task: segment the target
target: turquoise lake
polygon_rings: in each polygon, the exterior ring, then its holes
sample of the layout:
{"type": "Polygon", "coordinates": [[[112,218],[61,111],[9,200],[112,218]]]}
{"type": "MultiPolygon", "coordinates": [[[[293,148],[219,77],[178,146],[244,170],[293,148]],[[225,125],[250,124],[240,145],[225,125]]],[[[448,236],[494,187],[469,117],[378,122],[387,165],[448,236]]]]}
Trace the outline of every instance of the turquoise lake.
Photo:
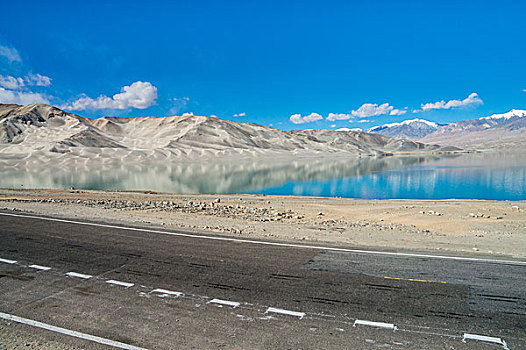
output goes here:
{"type": "Polygon", "coordinates": [[[353,158],[280,160],[266,161],[259,159],[247,160],[237,163],[215,162],[199,162],[167,164],[153,166],[125,165],[108,167],[23,170],[7,168],[0,170],[0,188],[47,188],[60,189],[67,188],[105,190],[146,190],[190,194],[232,194],[239,193],[281,195],[316,196],[357,198],[466,199],[526,200],[526,156],[519,154],[473,154],[415,157],[369,157],[358,159],[353,158]]]}

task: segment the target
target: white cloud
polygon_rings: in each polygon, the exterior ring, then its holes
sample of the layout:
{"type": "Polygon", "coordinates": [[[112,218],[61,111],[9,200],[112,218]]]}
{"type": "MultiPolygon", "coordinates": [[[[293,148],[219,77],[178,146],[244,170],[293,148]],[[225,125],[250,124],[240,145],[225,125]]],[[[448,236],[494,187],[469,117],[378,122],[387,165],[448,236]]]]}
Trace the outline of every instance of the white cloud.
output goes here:
{"type": "Polygon", "coordinates": [[[51,78],[40,74],[36,74],[30,73],[24,79],[27,84],[27,85],[40,86],[47,86],[51,85],[51,78]]]}
{"type": "Polygon", "coordinates": [[[373,120],[365,119],[360,120],[356,121],[356,123],[366,123],[373,122],[373,120]]]}
{"type": "Polygon", "coordinates": [[[350,114],[338,113],[329,113],[328,117],[326,119],[330,121],[342,120],[346,120],[354,118],[352,117],[354,116],[350,114]]]}
{"type": "Polygon", "coordinates": [[[387,114],[394,110],[394,107],[386,103],[380,105],[376,104],[366,103],[361,106],[358,110],[352,110],[352,115],[360,118],[364,118],[386,114],[387,114]]]}
{"type": "Polygon", "coordinates": [[[39,93],[16,91],[8,90],[0,87],[0,103],[25,105],[30,104],[39,104],[43,103],[45,104],[49,104],[49,100],[39,93]]]}
{"type": "Polygon", "coordinates": [[[290,116],[292,117],[289,118],[292,123],[297,124],[309,123],[323,119],[323,118],[320,114],[316,113],[312,113],[304,117],[301,116],[301,114],[296,114],[290,116]]]}
{"type": "Polygon", "coordinates": [[[185,117],[190,116],[194,116],[193,112],[185,112],[187,113],[183,113],[182,116],[185,117]]]}
{"type": "Polygon", "coordinates": [[[246,113],[244,112],[241,113],[232,115],[234,116],[232,117],[242,117],[246,116],[246,113]]]}
{"type": "Polygon", "coordinates": [[[6,76],[0,75],[0,86],[1,86],[8,89],[12,89],[14,90],[19,89],[25,86],[24,79],[20,77],[16,78],[12,76],[6,76]]]}
{"type": "Polygon", "coordinates": [[[17,50],[14,48],[0,45],[0,56],[6,57],[9,62],[9,63],[16,62],[22,62],[21,58],[17,50]]]}
{"type": "Polygon", "coordinates": [[[137,81],[128,86],[124,86],[121,90],[121,92],[110,97],[102,95],[95,99],[87,96],[83,96],[68,104],[62,106],[63,109],[75,110],[98,109],[118,109],[120,110],[132,108],[141,109],[145,109],[153,105],[157,97],[157,88],[148,82],[137,81]]]}
{"type": "Polygon", "coordinates": [[[184,97],[180,98],[173,98],[169,100],[174,102],[174,103],[173,107],[169,110],[170,115],[178,115],[181,111],[185,110],[190,99],[189,97],[184,97]]]}
{"type": "Polygon", "coordinates": [[[359,128],[341,128],[334,130],[337,131],[341,131],[350,132],[348,131],[357,132],[363,132],[363,129],[359,128]]]}
{"type": "Polygon", "coordinates": [[[21,77],[6,76],[0,75],[0,86],[10,89],[15,90],[20,89],[26,86],[47,86],[51,85],[51,78],[38,74],[29,73],[28,75],[23,78],[21,77]]]}
{"type": "Polygon", "coordinates": [[[335,128],[337,125],[336,124],[332,124],[331,127],[331,128],[335,128]]]}
{"type": "Polygon", "coordinates": [[[302,119],[301,114],[292,114],[289,119],[292,123],[297,124],[301,124],[306,122],[302,119]]]}
{"type": "MultiPolygon", "coordinates": [[[[30,86],[49,86],[51,83],[51,78],[38,74],[30,73],[24,77],[16,77],[9,75],[5,76],[0,74],[0,103],[21,104],[21,105],[34,104],[49,104],[48,98],[45,94],[29,91],[27,87],[30,86]]],[[[6,58],[9,63],[16,62],[23,62],[18,52],[15,48],[0,45],[0,56],[6,58]]]]}
{"type": "MultiPolygon", "coordinates": [[[[426,111],[440,109],[448,109],[467,106],[472,105],[481,104],[484,102],[480,98],[477,93],[471,93],[468,97],[463,100],[455,100],[455,99],[447,101],[447,102],[443,100],[438,102],[422,104],[421,106],[421,111],[426,111]]],[[[419,112],[420,110],[413,110],[413,113],[419,112]]]]}
{"type": "Polygon", "coordinates": [[[399,110],[401,109],[394,109],[390,111],[389,115],[395,115],[393,116],[402,115],[408,112],[407,111],[406,109],[399,110]]]}

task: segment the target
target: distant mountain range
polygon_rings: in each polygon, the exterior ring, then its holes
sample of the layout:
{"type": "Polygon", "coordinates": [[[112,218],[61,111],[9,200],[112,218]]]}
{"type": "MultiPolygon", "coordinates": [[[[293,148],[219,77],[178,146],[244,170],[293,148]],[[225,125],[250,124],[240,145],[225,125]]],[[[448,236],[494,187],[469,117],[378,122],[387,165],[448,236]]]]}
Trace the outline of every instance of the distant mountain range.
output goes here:
{"type": "Polygon", "coordinates": [[[256,124],[232,122],[213,117],[193,116],[120,118],[116,117],[104,117],[97,119],[86,119],[48,105],[29,105],[25,106],[0,104],[0,164],[37,164],[82,163],[95,160],[105,162],[124,163],[163,161],[174,159],[195,159],[201,157],[215,158],[225,156],[248,157],[267,154],[292,155],[312,155],[330,153],[344,153],[355,156],[394,153],[441,151],[455,151],[459,148],[429,145],[406,139],[395,139],[381,135],[358,132],[318,130],[291,131],[287,132],[256,124]]]}
{"type": "Polygon", "coordinates": [[[199,159],[203,157],[214,158],[227,156],[252,157],[257,155],[306,156],[341,153],[352,156],[369,155],[458,151],[457,146],[466,149],[508,148],[517,150],[526,148],[526,111],[515,110],[505,113],[443,125],[419,119],[410,120],[375,127],[363,132],[356,129],[322,130],[300,130],[287,132],[256,124],[232,122],[213,117],[191,116],[119,118],[115,117],[104,117],[97,119],[87,119],[48,105],[29,105],[25,106],[0,104],[0,166],[36,164],[82,163],[95,160],[108,163],[169,161],[171,159],[199,159]]]}
{"type": "Polygon", "coordinates": [[[513,109],[509,112],[501,114],[496,114],[489,116],[442,125],[432,122],[420,119],[407,120],[399,123],[386,124],[368,129],[366,132],[379,134],[390,137],[408,139],[428,143],[444,145],[453,145],[462,147],[481,148],[506,148],[521,145],[526,145],[526,111],[513,109]]]}
{"type": "Polygon", "coordinates": [[[392,123],[374,127],[367,130],[368,133],[375,133],[390,137],[396,138],[419,139],[424,137],[438,130],[442,126],[436,123],[421,119],[413,119],[411,120],[406,120],[402,122],[398,123],[392,123]]]}
{"type": "Polygon", "coordinates": [[[520,150],[516,147],[522,147],[526,146],[526,110],[512,110],[509,112],[470,120],[455,122],[442,127],[421,139],[425,142],[437,142],[441,144],[448,145],[452,144],[477,148],[502,148],[520,150]]]}

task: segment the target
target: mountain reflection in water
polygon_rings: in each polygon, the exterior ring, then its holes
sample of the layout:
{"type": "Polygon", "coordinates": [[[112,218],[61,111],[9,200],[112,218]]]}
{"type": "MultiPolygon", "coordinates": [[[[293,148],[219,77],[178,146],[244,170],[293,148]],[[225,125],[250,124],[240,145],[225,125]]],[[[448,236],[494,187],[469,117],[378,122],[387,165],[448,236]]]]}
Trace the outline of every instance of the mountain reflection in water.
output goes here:
{"type": "Polygon", "coordinates": [[[188,194],[245,193],[362,198],[425,198],[429,199],[460,198],[511,200],[526,199],[526,157],[519,155],[489,155],[469,154],[447,156],[356,158],[331,160],[327,159],[309,159],[264,161],[259,159],[237,163],[218,162],[214,163],[184,163],[142,166],[138,165],[91,168],[40,169],[33,171],[29,169],[0,169],[0,188],[48,188],[57,189],[73,187],[79,189],[110,190],[148,190],[188,194]]]}

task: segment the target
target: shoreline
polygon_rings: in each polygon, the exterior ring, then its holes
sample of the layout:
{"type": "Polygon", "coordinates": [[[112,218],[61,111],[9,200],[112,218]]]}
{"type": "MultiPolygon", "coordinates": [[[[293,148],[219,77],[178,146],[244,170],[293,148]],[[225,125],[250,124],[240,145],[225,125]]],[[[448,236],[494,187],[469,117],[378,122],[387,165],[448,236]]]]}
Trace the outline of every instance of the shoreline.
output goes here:
{"type": "Polygon", "coordinates": [[[138,225],[150,228],[179,229],[200,234],[210,233],[223,236],[253,239],[267,239],[292,243],[327,244],[345,247],[379,249],[403,249],[451,254],[456,253],[480,256],[526,258],[526,201],[512,201],[448,199],[441,200],[399,199],[361,199],[322,197],[280,196],[239,194],[231,195],[186,195],[147,191],[48,190],[41,189],[0,189],[0,209],[25,213],[81,220],[91,220],[124,225],[138,225]]]}

